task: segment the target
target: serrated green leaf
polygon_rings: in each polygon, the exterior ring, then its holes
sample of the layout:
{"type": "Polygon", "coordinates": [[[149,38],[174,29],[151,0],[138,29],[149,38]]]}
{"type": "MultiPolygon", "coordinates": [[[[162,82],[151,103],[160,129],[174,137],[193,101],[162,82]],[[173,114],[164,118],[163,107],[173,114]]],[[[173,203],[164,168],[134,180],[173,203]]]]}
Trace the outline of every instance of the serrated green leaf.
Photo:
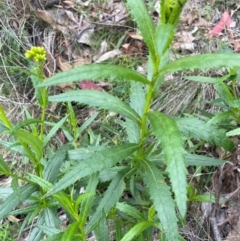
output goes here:
{"type": "Polygon", "coordinates": [[[124,173],[119,173],[112,181],[109,186],[98,206],[96,210],[90,220],[88,224],[87,223],[86,232],[87,234],[91,232],[96,226],[100,220],[104,212],[105,216],[110,210],[110,209],[114,207],[117,202],[118,202],[120,197],[121,197],[123,192],[125,188],[125,183],[123,179],[124,175],[124,173]]]}
{"type": "Polygon", "coordinates": [[[30,233],[28,237],[28,241],[39,241],[43,238],[44,234],[37,226],[37,225],[41,225],[45,222],[44,221],[43,215],[39,215],[37,221],[36,225],[30,233]]]}
{"type": "Polygon", "coordinates": [[[60,168],[63,162],[67,155],[67,153],[71,147],[71,145],[67,144],[62,146],[61,146],[53,156],[48,161],[43,171],[43,176],[45,180],[51,183],[53,183],[57,181],[57,176],[60,168]]]}
{"type": "Polygon", "coordinates": [[[18,137],[17,138],[25,143],[27,143],[35,153],[37,160],[40,160],[42,157],[42,152],[43,146],[41,141],[38,137],[33,135],[27,131],[22,129],[21,129],[14,131],[14,136],[18,137]]]}
{"type": "Polygon", "coordinates": [[[128,157],[137,150],[138,146],[134,144],[127,143],[120,146],[115,147],[107,148],[101,151],[95,152],[97,153],[92,154],[92,156],[82,161],[71,170],[62,178],[55,184],[52,191],[47,194],[48,195],[59,192],[60,191],[71,185],[79,179],[87,176],[97,172],[111,167],[112,166],[128,157]]]}
{"type": "Polygon", "coordinates": [[[17,125],[13,126],[13,127],[10,131],[9,133],[11,134],[15,132],[17,130],[29,125],[38,123],[38,124],[42,122],[41,120],[32,118],[30,119],[28,119],[18,123],[17,125]]]}
{"type": "MultiPolygon", "coordinates": [[[[80,223],[83,227],[83,224],[87,223],[86,222],[88,217],[89,217],[90,213],[94,200],[94,195],[90,196],[86,199],[82,201],[80,208],[80,214],[81,212],[80,219],[80,223]]],[[[97,185],[99,180],[99,174],[98,172],[91,175],[86,188],[86,193],[95,192],[96,190],[97,185]]]]}
{"type": "Polygon", "coordinates": [[[227,102],[230,107],[235,108],[239,108],[240,106],[240,100],[238,99],[239,100],[235,100],[229,101],[227,102]]]}
{"type": "MultiPolygon", "coordinates": [[[[60,219],[58,217],[57,207],[50,207],[52,208],[47,207],[49,208],[44,208],[43,212],[43,216],[45,221],[44,223],[47,227],[51,227],[52,228],[51,235],[58,233],[61,231],[60,228],[60,219]]],[[[48,235],[50,235],[49,233],[48,235]]]]}
{"type": "Polygon", "coordinates": [[[105,241],[109,240],[109,232],[108,228],[109,229],[105,213],[103,211],[102,216],[99,223],[97,227],[94,231],[94,233],[96,236],[96,240],[107,240],[105,241]]]}
{"type": "Polygon", "coordinates": [[[152,224],[146,221],[144,221],[142,222],[137,224],[130,229],[124,236],[121,240],[122,241],[130,241],[134,240],[134,238],[138,236],[146,229],[152,226],[152,224]]]}
{"type": "Polygon", "coordinates": [[[178,230],[177,219],[175,211],[175,207],[170,190],[169,186],[165,183],[164,178],[159,169],[152,163],[146,160],[142,161],[144,180],[149,190],[150,197],[153,201],[159,219],[163,228],[163,232],[167,235],[168,240],[177,240],[178,234],[178,230]]]}
{"type": "Polygon", "coordinates": [[[99,112],[96,112],[96,113],[92,115],[85,121],[84,122],[78,130],[76,136],[80,136],[83,131],[94,121],[97,116],[98,116],[99,112]]]}
{"type": "Polygon", "coordinates": [[[68,195],[63,192],[58,192],[60,193],[54,194],[52,195],[54,199],[58,201],[61,207],[64,209],[77,221],[79,220],[79,217],[77,213],[75,212],[74,205],[73,201],[71,200],[69,195],[68,195]]]}
{"type": "Polygon", "coordinates": [[[203,195],[196,195],[190,198],[188,201],[197,202],[195,201],[200,202],[204,202],[215,203],[215,199],[213,194],[205,194],[203,195]]]}
{"type": "Polygon", "coordinates": [[[218,79],[216,78],[211,77],[199,76],[184,76],[184,80],[185,79],[196,82],[203,83],[215,84],[218,83],[218,79]]]}
{"type": "Polygon", "coordinates": [[[231,137],[232,136],[236,136],[240,135],[240,128],[237,128],[233,130],[226,133],[226,136],[231,137]]]}
{"type": "Polygon", "coordinates": [[[139,221],[144,221],[145,218],[144,217],[140,211],[138,211],[135,207],[131,206],[130,205],[126,203],[122,203],[118,202],[116,205],[116,209],[117,209],[122,212],[138,220],[139,221]]]}
{"type": "Polygon", "coordinates": [[[130,12],[138,26],[140,30],[145,42],[148,47],[150,53],[153,58],[155,62],[157,58],[156,53],[157,55],[157,50],[155,36],[155,27],[151,17],[149,14],[144,2],[141,0],[135,1],[137,0],[127,0],[127,4],[130,9],[130,12]]]}
{"type": "Polygon", "coordinates": [[[45,86],[44,87],[61,84],[66,83],[75,82],[79,82],[87,79],[96,80],[102,79],[121,80],[128,80],[141,82],[145,84],[149,84],[150,83],[145,77],[145,76],[139,73],[128,68],[123,67],[114,65],[100,64],[93,64],[89,65],[86,65],[67,71],[56,74],[45,81],[38,86],[41,87],[45,86]]]}
{"type": "MultiPolygon", "coordinates": [[[[51,236],[47,238],[41,239],[41,241],[57,241],[61,240],[62,236],[63,236],[64,232],[62,232],[51,236]]],[[[39,224],[39,229],[42,229],[40,230],[44,231],[41,227],[39,224]]],[[[72,240],[70,241],[75,241],[73,240],[72,240]]]]}
{"type": "Polygon", "coordinates": [[[11,175],[11,171],[6,163],[3,158],[1,154],[0,156],[0,174],[7,175],[5,176],[10,176],[11,175]]]}
{"type": "Polygon", "coordinates": [[[68,117],[68,115],[67,115],[58,122],[56,123],[55,124],[53,127],[45,137],[43,141],[43,147],[46,146],[46,145],[55,134],[67,119],[68,117]]]}
{"type": "Polygon", "coordinates": [[[178,59],[170,63],[160,70],[159,75],[160,76],[170,72],[182,71],[187,70],[191,70],[198,69],[203,70],[215,68],[228,67],[230,68],[235,67],[240,67],[240,55],[238,54],[200,54],[202,55],[197,55],[185,57],[180,59],[178,59]]]}
{"type": "MultiPolygon", "coordinates": [[[[145,94],[146,94],[142,84],[141,83],[131,82],[130,99],[130,105],[134,111],[135,110],[140,116],[142,116],[144,108],[145,102],[145,94]]],[[[124,128],[126,128],[127,135],[128,137],[128,141],[131,143],[138,143],[138,142],[140,138],[140,130],[139,125],[138,125],[133,121],[127,118],[125,122],[123,122],[124,126],[124,128]]]]}
{"type": "Polygon", "coordinates": [[[25,177],[27,181],[31,182],[29,183],[34,183],[38,185],[45,191],[49,191],[53,186],[51,183],[40,177],[36,175],[29,173],[27,173],[25,177]]]}
{"type": "Polygon", "coordinates": [[[187,186],[186,175],[187,173],[185,157],[185,151],[181,135],[178,129],[177,125],[174,120],[162,113],[158,112],[152,112],[146,114],[149,119],[153,129],[153,132],[161,143],[162,147],[162,150],[164,154],[164,159],[167,167],[166,170],[168,173],[172,184],[172,188],[175,195],[176,202],[179,209],[181,215],[184,217],[186,213],[187,191],[187,186]]]}
{"type": "Polygon", "coordinates": [[[0,198],[2,201],[6,199],[9,195],[13,193],[13,189],[10,187],[3,187],[1,188],[0,189],[0,198]]]}
{"type": "Polygon", "coordinates": [[[169,24],[161,24],[159,23],[156,29],[156,39],[158,55],[160,56],[164,55],[166,51],[169,47],[169,43],[170,45],[172,41],[174,36],[175,31],[175,27],[173,25],[169,24]]]}
{"type": "Polygon", "coordinates": [[[201,155],[191,154],[188,153],[186,156],[187,167],[188,166],[219,166],[225,163],[225,161],[223,160],[218,159],[205,156],[201,155]]]}
{"type": "Polygon", "coordinates": [[[198,140],[202,140],[215,144],[224,148],[229,151],[231,151],[234,146],[234,144],[226,135],[225,131],[203,121],[196,118],[177,118],[176,121],[178,127],[182,134],[183,135],[189,138],[194,138],[198,140]]]}
{"type": "MultiPolygon", "coordinates": [[[[38,228],[42,231],[48,236],[55,236],[56,234],[60,234],[62,231],[61,230],[50,226],[44,225],[37,225],[38,228]]],[[[47,240],[49,239],[44,239],[44,241],[47,240]]],[[[56,240],[59,241],[59,240],[60,239],[56,240]]],[[[58,236],[59,238],[59,235],[58,236]]]]}
{"type": "Polygon", "coordinates": [[[98,107],[102,109],[106,109],[120,114],[136,122],[140,122],[140,116],[128,105],[123,102],[118,98],[111,95],[105,92],[101,92],[92,90],[78,90],[74,91],[71,91],[61,94],[49,97],[49,100],[55,102],[70,102],[72,101],[77,102],[91,106],[98,107]]]}
{"type": "Polygon", "coordinates": [[[216,113],[207,123],[211,125],[217,124],[220,123],[225,120],[228,119],[228,118],[233,116],[233,113],[231,111],[228,111],[224,112],[216,113]]]}
{"type": "Polygon", "coordinates": [[[29,196],[37,190],[37,187],[31,184],[27,184],[24,186],[20,187],[18,191],[17,192],[13,192],[12,194],[8,196],[2,204],[0,204],[0,219],[2,219],[7,215],[17,206],[22,202],[26,200],[29,196]]]}
{"type": "Polygon", "coordinates": [[[145,99],[146,91],[144,90],[144,86],[140,83],[135,82],[131,82],[130,95],[130,103],[129,103],[132,109],[136,111],[140,116],[142,116],[144,109],[145,103],[145,99]]]}

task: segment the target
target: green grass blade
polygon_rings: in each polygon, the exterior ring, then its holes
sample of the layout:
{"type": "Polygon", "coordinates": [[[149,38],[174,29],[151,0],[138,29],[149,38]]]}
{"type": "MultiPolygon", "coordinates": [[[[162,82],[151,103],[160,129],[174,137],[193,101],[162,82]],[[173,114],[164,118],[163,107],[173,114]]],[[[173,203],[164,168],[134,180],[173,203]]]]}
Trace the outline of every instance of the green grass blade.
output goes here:
{"type": "Polygon", "coordinates": [[[167,235],[168,240],[177,240],[178,232],[177,217],[176,217],[174,201],[172,198],[172,194],[169,189],[169,186],[165,183],[164,178],[159,169],[155,165],[150,162],[144,160],[142,163],[143,169],[144,180],[149,190],[150,197],[153,201],[159,219],[163,228],[163,232],[167,235]]]}
{"type": "Polygon", "coordinates": [[[181,215],[184,217],[186,213],[187,190],[187,186],[186,175],[187,173],[185,157],[185,151],[180,131],[178,129],[177,125],[174,120],[167,116],[162,113],[156,112],[152,112],[147,114],[153,129],[153,131],[157,138],[161,142],[162,148],[164,155],[164,159],[167,167],[166,170],[168,173],[172,184],[172,188],[175,195],[176,202],[179,209],[181,215]]]}
{"type": "Polygon", "coordinates": [[[97,152],[96,152],[90,157],[84,160],[83,160],[65,175],[54,185],[53,190],[48,193],[48,195],[59,192],[60,191],[71,185],[81,178],[92,174],[110,167],[123,160],[128,157],[137,150],[138,146],[134,144],[127,143],[120,146],[109,148],[107,148],[101,151],[97,152]]]}
{"type": "Polygon", "coordinates": [[[27,185],[20,187],[18,191],[11,194],[5,200],[0,206],[0,219],[2,219],[7,215],[16,207],[21,203],[27,199],[31,194],[37,190],[37,187],[31,184],[27,184],[27,185]]]}
{"type": "Polygon", "coordinates": [[[129,7],[131,15],[132,15],[140,30],[145,42],[148,47],[150,53],[153,58],[155,62],[157,58],[156,53],[157,55],[157,50],[155,38],[155,27],[151,17],[149,14],[147,9],[143,0],[137,0],[139,1],[133,0],[127,0],[127,6],[129,7]]]}
{"type": "Polygon", "coordinates": [[[111,95],[105,92],[101,92],[92,90],[78,90],[74,91],[71,91],[61,94],[54,96],[49,97],[49,100],[55,102],[70,102],[72,101],[81,103],[86,104],[90,106],[98,107],[102,109],[106,109],[120,114],[136,122],[140,122],[140,116],[128,105],[123,102],[118,98],[111,95]]]}
{"type": "Polygon", "coordinates": [[[144,221],[142,222],[137,224],[129,230],[121,240],[122,241],[130,241],[135,240],[134,238],[140,235],[143,231],[151,226],[152,226],[152,224],[146,221],[144,221]]]}
{"type": "Polygon", "coordinates": [[[145,84],[149,84],[150,83],[145,77],[145,76],[139,73],[128,68],[123,67],[114,65],[100,64],[93,64],[91,65],[86,65],[64,72],[59,73],[51,77],[39,85],[39,87],[47,86],[51,86],[66,83],[75,82],[79,82],[88,79],[94,80],[93,81],[101,79],[122,80],[137,81],[145,84]]]}
{"type": "Polygon", "coordinates": [[[202,54],[200,55],[196,55],[182,58],[174,61],[162,68],[160,72],[159,71],[159,76],[166,74],[166,73],[179,71],[190,70],[198,69],[203,70],[216,68],[227,67],[240,67],[240,55],[238,54],[202,54]]]}
{"type": "Polygon", "coordinates": [[[124,173],[118,173],[120,174],[116,175],[114,179],[113,179],[104,195],[104,196],[98,205],[98,206],[92,217],[87,225],[86,230],[86,232],[87,234],[91,232],[97,225],[101,218],[103,214],[106,215],[115,205],[119,200],[120,196],[121,197],[125,187],[125,183],[123,179],[124,175],[124,173]]]}

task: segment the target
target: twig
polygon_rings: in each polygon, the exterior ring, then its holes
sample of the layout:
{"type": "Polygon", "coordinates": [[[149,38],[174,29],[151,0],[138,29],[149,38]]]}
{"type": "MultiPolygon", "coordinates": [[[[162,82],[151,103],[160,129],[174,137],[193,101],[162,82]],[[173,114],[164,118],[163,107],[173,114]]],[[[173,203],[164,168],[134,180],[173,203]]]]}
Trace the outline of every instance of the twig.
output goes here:
{"type": "Polygon", "coordinates": [[[215,241],[222,241],[221,235],[218,228],[217,222],[215,217],[212,217],[208,220],[210,220],[210,222],[212,229],[215,241]]]}

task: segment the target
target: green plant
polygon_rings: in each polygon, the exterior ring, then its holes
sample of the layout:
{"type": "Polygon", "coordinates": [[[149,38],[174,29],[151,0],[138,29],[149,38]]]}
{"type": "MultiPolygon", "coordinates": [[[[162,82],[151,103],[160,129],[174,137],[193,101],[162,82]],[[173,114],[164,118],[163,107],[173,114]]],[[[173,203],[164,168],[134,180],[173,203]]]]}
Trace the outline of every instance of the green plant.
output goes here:
{"type": "Polygon", "coordinates": [[[4,226],[0,227],[0,237],[2,241],[13,241],[15,240],[11,237],[11,233],[9,229],[9,225],[2,225],[4,226]]]}
{"type": "Polygon", "coordinates": [[[38,48],[26,56],[35,59],[37,66],[32,69],[32,81],[35,88],[35,94],[42,111],[40,120],[33,119],[29,116],[26,120],[16,125],[11,124],[1,107],[0,112],[0,130],[14,137],[12,142],[1,142],[1,144],[28,157],[33,165],[32,171],[18,176],[10,170],[4,160],[0,158],[0,170],[2,174],[13,177],[12,186],[12,192],[0,206],[0,219],[9,214],[26,214],[21,230],[37,216],[37,222],[28,240],[43,240],[44,235],[48,236],[47,241],[56,240],[86,240],[88,236],[93,230],[97,240],[109,240],[109,233],[111,229],[109,221],[113,221],[116,240],[126,241],[135,240],[150,240],[154,229],[158,229],[160,239],[169,241],[184,240],[178,233],[178,225],[184,224],[187,208],[187,166],[223,164],[222,161],[207,157],[188,153],[183,142],[187,137],[208,142],[222,147],[230,151],[234,145],[226,136],[225,131],[200,119],[187,117],[174,119],[162,113],[151,110],[151,104],[167,73],[188,70],[226,67],[231,68],[240,66],[240,56],[236,54],[206,54],[182,58],[169,63],[168,55],[182,8],[186,1],[162,0],[160,21],[156,27],[148,13],[143,1],[128,0],[127,5],[142,34],[149,51],[147,77],[133,70],[119,66],[99,64],[87,65],[65,72],[57,74],[45,81],[42,72],[44,58],[35,58],[44,51],[38,48]],[[96,116],[90,118],[79,128],[72,106],[68,103],[68,115],[56,123],[46,120],[46,109],[49,101],[60,102],[76,102],[96,107],[117,113],[123,117],[117,122],[126,131],[126,137],[121,140],[117,140],[113,146],[109,141],[101,142],[101,136],[96,136],[94,143],[86,148],[79,146],[77,138],[92,122],[96,116]],[[117,81],[125,80],[131,82],[130,103],[125,103],[118,98],[107,93],[93,90],[77,90],[53,96],[48,96],[47,87],[63,83],[87,80],[107,79],[117,81]],[[56,151],[49,149],[49,142],[61,127],[69,141],[56,151]],[[59,206],[66,212],[69,223],[63,232],[60,228],[61,223],[56,212],[59,206]],[[22,201],[27,205],[23,208],[14,210],[22,201]],[[87,186],[84,194],[79,194],[79,189],[83,186],[87,186]],[[22,180],[24,184],[20,186],[17,180],[22,180]],[[48,133],[46,125],[52,127],[48,133]],[[67,119],[69,124],[65,125],[67,119]]]}

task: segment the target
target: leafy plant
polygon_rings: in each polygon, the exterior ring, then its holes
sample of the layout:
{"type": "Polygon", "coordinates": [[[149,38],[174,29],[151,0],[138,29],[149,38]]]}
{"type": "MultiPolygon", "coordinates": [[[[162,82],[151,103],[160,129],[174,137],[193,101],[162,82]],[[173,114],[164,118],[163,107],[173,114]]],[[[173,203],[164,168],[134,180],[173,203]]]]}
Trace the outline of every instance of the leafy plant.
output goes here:
{"type": "Polygon", "coordinates": [[[187,57],[170,62],[168,56],[181,11],[186,1],[162,0],[160,21],[155,27],[143,1],[127,0],[127,5],[142,34],[149,51],[147,77],[133,70],[119,66],[99,64],[86,65],[69,71],[57,74],[45,81],[43,75],[44,51],[40,48],[36,48],[27,53],[27,57],[34,59],[37,65],[32,72],[32,81],[35,88],[35,95],[42,110],[41,119],[37,120],[30,117],[26,120],[16,125],[10,123],[3,109],[0,109],[1,131],[7,133],[12,136],[14,141],[0,143],[4,146],[20,153],[28,158],[33,165],[33,170],[18,176],[11,171],[4,160],[0,157],[0,170],[2,174],[13,177],[12,186],[12,193],[8,195],[0,206],[0,219],[9,214],[26,214],[21,230],[37,216],[37,221],[28,240],[42,240],[46,234],[47,241],[58,240],[86,240],[88,235],[93,232],[98,240],[109,240],[110,219],[113,222],[116,240],[129,241],[134,239],[143,240],[150,240],[154,229],[158,229],[161,240],[175,241],[184,239],[178,233],[178,225],[184,223],[187,210],[187,165],[213,165],[222,164],[222,161],[198,155],[188,153],[184,144],[184,138],[192,138],[209,142],[215,145],[221,146],[230,151],[234,145],[226,136],[224,131],[211,124],[195,118],[182,118],[174,119],[162,113],[151,110],[151,104],[167,73],[186,70],[228,67],[228,68],[239,67],[240,58],[239,54],[206,54],[187,57]],[[102,143],[98,139],[95,144],[87,148],[79,146],[77,138],[92,122],[96,116],[90,119],[79,128],[77,124],[75,113],[69,102],[75,102],[114,112],[124,117],[117,121],[126,132],[126,137],[110,145],[107,141],[102,143]],[[64,83],[82,81],[87,79],[95,81],[99,79],[107,79],[117,81],[125,80],[131,82],[130,102],[126,103],[118,98],[107,93],[94,90],[76,90],[53,96],[48,96],[47,87],[64,83]],[[68,102],[68,115],[56,123],[46,121],[46,112],[48,101],[61,102],[68,102]],[[49,142],[61,127],[68,139],[68,143],[60,147],[57,151],[49,150],[49,142]],[[62,208],[67,215],[69,224],[63,232],[60,228],[61,223],[57,213],[58,206],[62,208]],[[85,193],[79,195],[79,190],[82,186],[86,187],[85,193]],[[27,204],[24,208],[13,210],[23,203],[27,204]],[[68,118],[71,128],[64,125],[68,118]],[[47,135],[47,125],[52,126],[47,135]],[[19,186],[18,180],[22,180],[24,184],[19,186]]]}

